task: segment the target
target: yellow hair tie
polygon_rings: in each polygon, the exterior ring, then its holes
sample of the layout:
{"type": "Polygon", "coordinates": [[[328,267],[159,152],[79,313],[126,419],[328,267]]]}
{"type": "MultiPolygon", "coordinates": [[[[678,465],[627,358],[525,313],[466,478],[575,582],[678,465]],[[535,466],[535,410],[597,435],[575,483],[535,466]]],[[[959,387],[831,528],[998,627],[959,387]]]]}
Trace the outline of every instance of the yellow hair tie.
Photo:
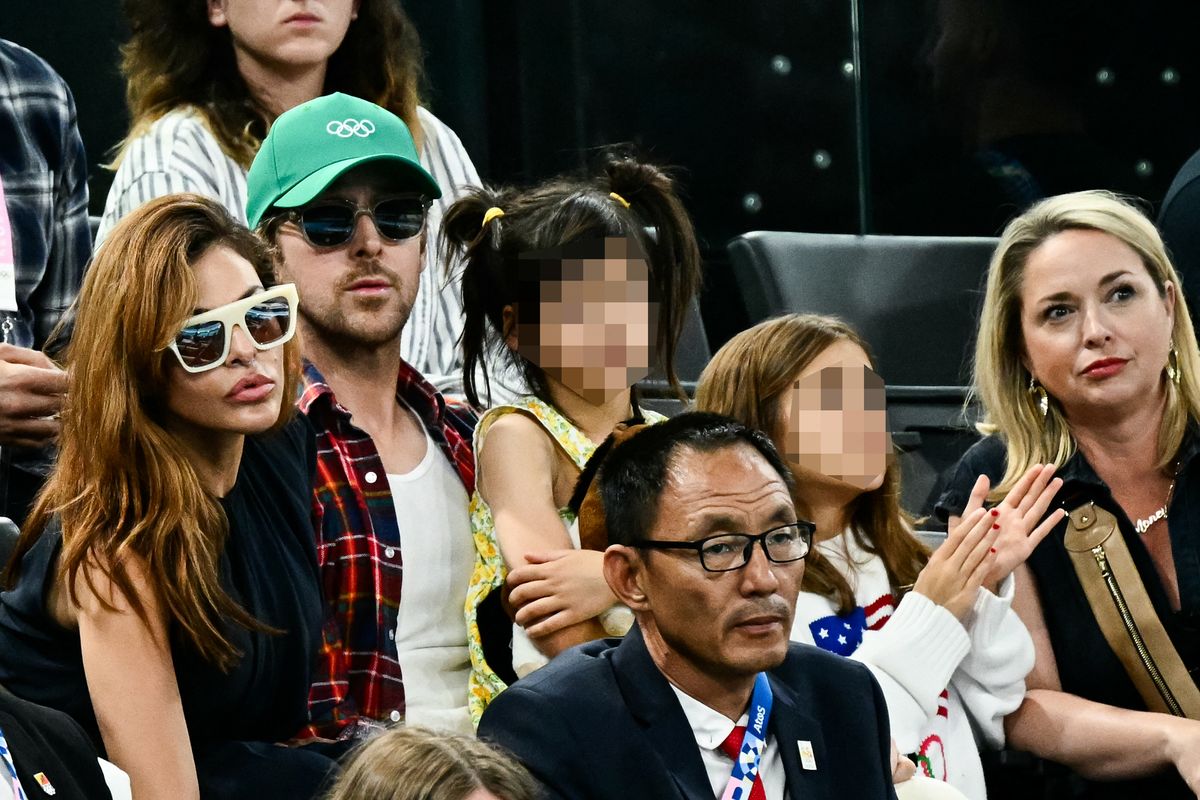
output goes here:
{"type": "Polygon", "coordinates": [[[501,208],[493,206],[486,211],[483,217],[481,228],[486,228],[492,220],[505,216],[505,212],[501,208]]]}
{"type": "Polygon", "coordinates": [[[631,204],[624,198],[619,194],[615,192],[610,192],[609,197],[618,202],[627,209],[629,209],[631,204]]]}

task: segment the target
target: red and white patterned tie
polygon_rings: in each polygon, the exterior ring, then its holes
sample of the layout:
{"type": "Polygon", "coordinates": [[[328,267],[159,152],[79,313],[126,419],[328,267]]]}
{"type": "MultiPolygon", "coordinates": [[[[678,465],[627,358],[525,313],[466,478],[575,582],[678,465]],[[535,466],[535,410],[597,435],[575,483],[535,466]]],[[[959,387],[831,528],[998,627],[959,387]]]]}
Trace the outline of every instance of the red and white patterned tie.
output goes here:
{"type": "MultiPolygon", "coordinates": [[[[721,751],[736,763],[738,761],[740,752],[746,731],[746,726],[735,726],[733,730],[720,745],[721,751]]],[[[762,779],[761,763],[750,793],[749,800],[766,800],[762,779]]]]}

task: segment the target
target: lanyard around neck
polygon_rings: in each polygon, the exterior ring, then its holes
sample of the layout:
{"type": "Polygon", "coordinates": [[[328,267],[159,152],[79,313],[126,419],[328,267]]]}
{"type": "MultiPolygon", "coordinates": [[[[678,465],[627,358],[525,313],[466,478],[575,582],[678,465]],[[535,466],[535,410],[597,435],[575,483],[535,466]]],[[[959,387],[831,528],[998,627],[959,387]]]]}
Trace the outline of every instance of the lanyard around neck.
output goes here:
{"type": "Polygon", "coordinates": [[[15,263],[14,254],[14,237],[15,233],[7,209],[7,203],[2,180],[0,180],[0,312],[17,312],[15,263]]]}
{"type": "Polygon", "coordinates": [[[773,702],[773,696],[766,674],[761,671],[756,677],[748,715],[748,722],[739,753],[735,760],[731,775],[722,796],[722,800],[747,800],[756,779],[766,744],[767,729],[773,702]]]}
{"type": "Polygon", "coordinates": [[[11,787],[14,800],[26,800],[27,796],[24,791],[16,771],[3,731],[0,731],[0,768],[0,778],[11,787]]]}

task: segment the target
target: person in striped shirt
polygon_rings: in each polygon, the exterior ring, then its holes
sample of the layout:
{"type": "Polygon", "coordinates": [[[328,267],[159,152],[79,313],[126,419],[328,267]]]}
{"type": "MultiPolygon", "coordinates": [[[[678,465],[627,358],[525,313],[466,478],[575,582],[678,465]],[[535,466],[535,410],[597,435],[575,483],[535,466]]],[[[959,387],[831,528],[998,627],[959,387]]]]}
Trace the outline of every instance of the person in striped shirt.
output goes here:
{"type": "MultiPolygon", "coordinates": [[[[370,100],[398,115],[413,133],[422,164],[444,190],[427,215],[430,241],[436,241],[442,213],[467,187],[480,184],[479,175],[456,133],[420,104],[421,48],[417,30],[395,0],[328,0],[320,4],[280,0],[127,0],[124,5],[132,34],[122,53],[132,125],[114,160],[116,171],[97,236],[98,247],[119,219],[148,200],[175,192],[191,192],[218,199],[237,220],[245,223],[246,173],[270,125],[281,113],[317,96],[339,92],[370,100]]],[[[460,393],[462,360],[457,349],[462,313],[455,270],[441,268],[434,246],[425,250],[418,294],[400,344],[405,359],[445,392],[460,393]]]]}

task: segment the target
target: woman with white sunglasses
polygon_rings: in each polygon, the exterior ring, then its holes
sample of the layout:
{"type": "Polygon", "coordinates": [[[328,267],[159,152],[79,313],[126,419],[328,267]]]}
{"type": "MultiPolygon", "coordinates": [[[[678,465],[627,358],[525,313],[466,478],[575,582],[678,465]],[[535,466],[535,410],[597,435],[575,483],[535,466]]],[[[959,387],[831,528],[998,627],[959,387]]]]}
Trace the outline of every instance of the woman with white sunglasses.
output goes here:
{"type": "Polygon", "coordinates": [[[68,368],[59,460],[23,532],[0,595],[0,683],[27,699],[73,715],[131,779],[138,800],[206,798],[302,798],[314,796],[335,764],[328,754],[279,746],[305,724],[310,667],[321,633],[322,608],[310,514],[310,490],[315,452],[310,431],[292,415],[298,365],[295,287],[273,285],[273,263],[265,246],[211,199],[177,194],[150,202],[118,224],[84,280],[68,368]]]}

